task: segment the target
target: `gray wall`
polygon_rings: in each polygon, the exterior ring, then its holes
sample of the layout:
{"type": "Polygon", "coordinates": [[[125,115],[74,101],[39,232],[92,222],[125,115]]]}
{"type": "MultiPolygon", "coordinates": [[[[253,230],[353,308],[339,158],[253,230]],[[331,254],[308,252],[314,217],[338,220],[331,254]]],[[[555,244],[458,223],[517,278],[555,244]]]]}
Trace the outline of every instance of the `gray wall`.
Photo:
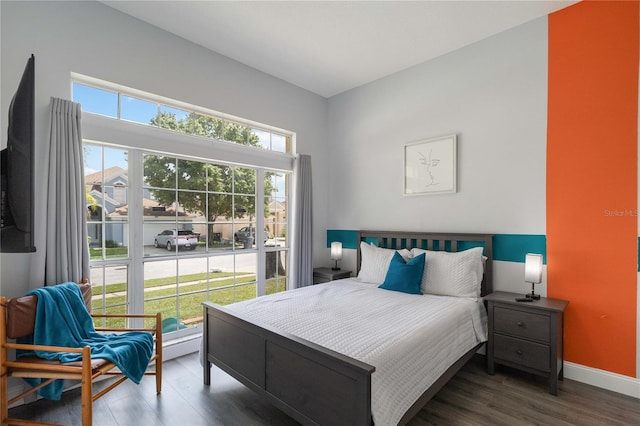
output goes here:
{"type": "MultiPolygon", "coordinates": [[[[315,205],[323,207],[327,205],[328,187],[326,138],[327,120],[326,99],[222,56],[96,2],[19,2],[1,1],[0,6],[1,86],[0,112],[2,133],[1,146],[6,147],[6,120],[8,107],[29,55],[33,53],[36,58],[36,93],[37,171],[43,165],[48,121],[48,106],[50,96],[70,99],[70,72],[79,73],[296,132],[298,152],[312,155],[315,205]]],[[[29,282],[30,254],[3,254],[0,259],[0,293],[9,296],[19,295],[41,283],[29,282]]],[[[326,214],[315,214],[314,251],[320,259],[324,253],[326,214]]],[[[36,188],[36,209],[42,209],[45,193],[36,188]]],[[[36,247],[42,246],[42,226],[36,228],[36,247]]]]}
{"type": "Polygon", "coordinates": [[[328,212],[340,210],[341,214],[329,214],[329,229],[387,229],[532,234],[545,234],[545,169],[547,81],[547,21],[545,17],[463,48],[454,52],[329,99],[329,148],[332,154],[330,181],[331,197],[328,212]],[[454,133],[458,134],[457,194],[403,197],[403,150],[406,143],[454,133]]]}

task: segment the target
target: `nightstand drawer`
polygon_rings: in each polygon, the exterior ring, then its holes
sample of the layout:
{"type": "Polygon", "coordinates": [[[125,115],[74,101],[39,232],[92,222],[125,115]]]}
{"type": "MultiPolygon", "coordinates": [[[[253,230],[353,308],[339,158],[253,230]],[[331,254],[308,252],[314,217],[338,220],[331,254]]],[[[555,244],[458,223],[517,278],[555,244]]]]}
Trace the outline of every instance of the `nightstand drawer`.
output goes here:
{"type": "Polygon", "coordinates": [[[546,372],[550,372],[550,350],[549,346],[510,337],[499,334],[494,334],[494,354],[495,358],[516,363],[523,366],[546,372]]]}
{"type": "Polygon", "coordinates": [[[497,332],[535,340],[548,343],[550,338],[549,333],[550,328],[548,316],[495,306],[494,309],[494,330],[497,332]]]}

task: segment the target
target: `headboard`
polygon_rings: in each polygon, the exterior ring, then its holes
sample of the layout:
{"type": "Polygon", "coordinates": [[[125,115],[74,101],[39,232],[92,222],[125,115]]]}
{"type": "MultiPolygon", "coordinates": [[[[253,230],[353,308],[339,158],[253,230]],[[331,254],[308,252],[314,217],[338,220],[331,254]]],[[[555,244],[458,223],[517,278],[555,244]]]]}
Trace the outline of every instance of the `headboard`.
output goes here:
{"type": "Polygon", "coordinates": [[[435,250],[455,252],[479,246],[484,247],[484,254],[487,258],[485,265],[484,274],[481,286],[481,295],[485,296],[493,291],[493,277],[492,270],[493,254],[492,250],[493,234],[440,233],[395,231],[359,231],[357,242],[357,269],[359,273],[361,262],[360,241],[371,242],[383,248],[398,249],[407,249],[418,248],[428,250],[435,250]]]}

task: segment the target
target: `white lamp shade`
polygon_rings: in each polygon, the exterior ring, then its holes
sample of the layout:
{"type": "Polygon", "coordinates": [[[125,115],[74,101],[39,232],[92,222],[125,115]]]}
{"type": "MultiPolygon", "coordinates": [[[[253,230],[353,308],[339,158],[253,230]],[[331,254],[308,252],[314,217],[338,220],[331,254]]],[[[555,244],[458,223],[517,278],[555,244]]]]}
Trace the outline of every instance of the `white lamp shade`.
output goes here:
{"type": "Polygon", "coordinates": [[[534,254],[528,253],[525,257],[525,277],[524,281],[532,283],[540,283],[542,280],[542,274],[543,256],[540,254],[534,254]]]}
{"type": "Polygon", "coordinates": [[[332,242],[331,245],[331,260],[341,260],[342,256],[342,243],[340,242],[332,242]]]}

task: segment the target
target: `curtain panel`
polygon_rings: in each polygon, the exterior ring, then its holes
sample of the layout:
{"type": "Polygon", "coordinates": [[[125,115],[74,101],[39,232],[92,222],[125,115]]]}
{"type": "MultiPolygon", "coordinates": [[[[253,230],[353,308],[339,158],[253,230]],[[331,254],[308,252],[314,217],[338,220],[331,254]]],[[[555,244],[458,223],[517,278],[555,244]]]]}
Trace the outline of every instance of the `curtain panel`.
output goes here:
{"type": "Polygon", "coordinates": [[[51,97],[49,116],[48,152],[43,172],[46,202],[44,208],[44,218],[39,223],[44,226],[44,230],[38,232],[44,233],[45,239],[42,251],[38,250],[34,260],[35,266],[32,271],[33,286],[43,279],[43,285],[53,285],[68,281],[79,282],[90,277],[88,244],[86,222],[86,207],[81,124],[81,105],[70,101],[51,97]]]}
{"type": "Polygon", "coordinates": [[[294,209],[294,235],[292,247],[293,272],[292,270],[293,287],[301,287],[308,286],[313,284],[313,255],[312,251],[313,243],[312,193],[311,160],[310,155],[299,155],[296,162],[294,177],[295,204],[294,209]]]}

